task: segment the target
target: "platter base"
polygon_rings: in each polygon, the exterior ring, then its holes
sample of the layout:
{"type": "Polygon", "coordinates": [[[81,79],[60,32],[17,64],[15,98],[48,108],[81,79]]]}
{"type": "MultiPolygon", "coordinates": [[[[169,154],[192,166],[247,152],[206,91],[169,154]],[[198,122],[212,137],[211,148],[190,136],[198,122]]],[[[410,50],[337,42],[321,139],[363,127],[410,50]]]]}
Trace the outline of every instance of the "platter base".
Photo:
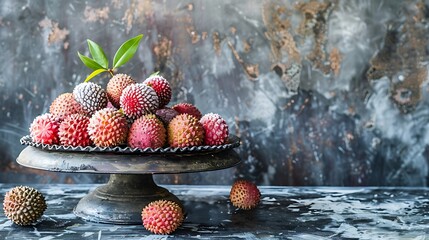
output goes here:
{"type": "Polygon", "coordinates": [[[74,209],[75,215],[87,221],[112,224],[142,224],[141,212],[144,207],[151,202],[162,199],[174,201],[183,209],[183,205],[177,197],[166,189],[158,186],[154,181],[152,174],[111,174],[108,183],[97,188],[81,199],[74,209]]]}

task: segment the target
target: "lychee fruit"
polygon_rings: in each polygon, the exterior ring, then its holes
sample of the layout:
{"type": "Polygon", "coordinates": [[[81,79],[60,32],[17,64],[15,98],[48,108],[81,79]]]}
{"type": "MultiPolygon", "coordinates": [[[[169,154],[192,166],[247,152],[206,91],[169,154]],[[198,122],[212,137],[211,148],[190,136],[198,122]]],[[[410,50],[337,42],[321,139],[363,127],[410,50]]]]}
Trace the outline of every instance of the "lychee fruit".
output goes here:
{"type": "Polygon", "coordinates": [[[171,108],[166,107],[161,109],[156,110],[155,114],[160,118],[163,123],[167,126],[172,119],[179,114],[178,112],[171,108]]]}
{"type": "Polygon", "coordinates": [[[60,95],[51,103],[50,108],[50,113],[62,119],[72,114],[81,113],[85,112],[84,111],[82,107],[74,98],[72,93],[64,93],[60,95]]]}
{"type": "Polygon", "coordinates": [[[176,203],[172,201],[162,200],[158,200],[148,204],[142,211],[142,216],[143,226],[149,231],[155,234],[170,234],[176,230],[182,223],[184,219],[183,211],[181,207],[176,203]]]}
{"type": "Polygon", "coordinates": [[[16,224],[24,226],[29,225],[36,222],[43,214],[47,207],[44,196],[40,192],[33,188],[25,186],[19,186],[12,189],[6,193],[3,203],[3,208],[5,216],[11,220],[16,224]]]}
{"type": "Polygon", "coordinates": [[[75,99],[82,107],[87,114],[91,115],[95,112],[106,107],[108,102],[106,91],[96,84],[91,82],[86,82],[78,84],[73,91],[73,95],[75,99]]]}
{"type": "Polygon", "coordinates": [[[238,208],[247,210],[255,208],[255,207],[259,204],[261,195],[259,190],[255,184],[249,181],[245,180],[238,180],[236,181],[235,181],[231,189],[230,194],[230,199],[233,205],[234,206],[238,208]]]}
{"type": "Polygon", "coordinates": [[[60,119],[51,114],[47,113],[35,118],[30,126],[30,135],[32,139],[35,143],[50,144],[55,144],[59,143],[59,137],[58,133],[60,124],[60,119]]]}
{"type": "Polygon", "coordinates": [[[59,136],[61,144],[67,146],[81,146],[83,147],[91,145],[91,141],[88,132],[89,117],[81,114],[72,114],[64,119],[61,123],[59,129],[59,136]]]}
{"type": "Polygon", "coordinates": [[[119,108],[120,106],[120,98],[123,91],[126,87],[132,84],[136,83],[131,77],[125,74],[115,74],[109,81],[106,88],[107,96],[109,100],[114,107],[119,108]]]}
{"type": "Polygon", "coordinates": [[[167,132],[169,145],[172,147],[184,147],[197,146],[202,145],[204,138],[204,131],[203,127],[199,121],[193,116],[185,113],[186,114],[180,114],[173,118],[170,122],[168,126],[167,132]]]}
{"type": "Polygon", "coordinates": [[[228,126],[225,120],[218,114],[212,113],[208,113],[203,116],[200,120],[205,132],[204,140],[204,144],[207,145],[221,145],[226,143],[228,139],[229,131],[228,126]]]}
{"type": "Polygon", "coordinates": [[[129,118],[136,119],[145,114],[151,113],[155,111],[158,107],[159,103],[158,97],[154,89],[142,83],[134,84],[128,86],[124,89],[120,98],[120,105],[124,112],[129,118]]]}
{"type": "Polygon", "coordinates": [[[104,108],[94,113],[90,119],[88,126],[88,131],[90,138],[96,146],[103,147],[111,147],[119,145],[126,142],[128,131],[128,127],[127,120],[123,113],[118,110],[111,108],[104,108]]]}
{"type": "Polygon", "coordinates": [[[181,103],[174,105],[172,108],[178,112],[179,114],[186,113],[191,115],[197,118],[198,121],[202,116],[202,115],[198,108],[197,108],[193,105],[189,103],[181,103]]]}
{"type": "Polygon", "coordinates": [[[133,122],[130,128],[128,138],[128,145],[133,148],[158,148],[163,146],[166,142],[166,131],[164,126],[162,122],[153,114],[147,114],[149,115],[144,115],[133,122]]]}
{"type": "Polygon", "coordinates": [[[153,88],[157,94],[159,100],[159,104],[158,108],[162,108],[168,104],[170,102],[172,94],[171,88],[169,83],[164,77],[157,75],[153,75],[146,79],[143,83],[153,88]]]}

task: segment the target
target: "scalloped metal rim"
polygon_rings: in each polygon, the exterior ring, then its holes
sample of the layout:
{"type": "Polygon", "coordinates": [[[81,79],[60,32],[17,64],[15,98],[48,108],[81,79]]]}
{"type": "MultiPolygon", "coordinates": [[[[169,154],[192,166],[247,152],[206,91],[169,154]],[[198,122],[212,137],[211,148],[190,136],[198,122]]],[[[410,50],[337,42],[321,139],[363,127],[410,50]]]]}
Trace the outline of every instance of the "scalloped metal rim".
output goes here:
{"type": "Polygon", "coordinates": [[[140,148],[131,148],[126,146],[106,147],[98,147],[94,146],[80,147],[82,146],[77,147],[57,145],[53,145],[37,143],[33,142],[29,134],[20,139],[20,143],[23,145],[31,146],[45,150],[51,151],[74,152],[113,153],[140,154],[167,154],[190,153],[200,153],[217,152],[226,150],[238,147],[240,144],[240,139],[234,135],[230,135],[228,139],[228,143],[223,145],[211,146],[198,146],[179,148],[173,148],[169,147],[165,148],[155,148],[157,149],[149,148],[142,149],[140,148]]]}

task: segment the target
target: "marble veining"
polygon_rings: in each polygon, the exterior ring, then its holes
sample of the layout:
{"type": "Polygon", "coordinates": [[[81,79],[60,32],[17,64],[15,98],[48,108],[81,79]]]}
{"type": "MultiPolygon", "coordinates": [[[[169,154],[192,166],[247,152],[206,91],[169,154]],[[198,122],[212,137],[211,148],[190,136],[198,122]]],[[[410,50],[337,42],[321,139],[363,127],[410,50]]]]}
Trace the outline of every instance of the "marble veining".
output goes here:
{"type": "MultiPolygon", "coordinates": [[[[183,224],[172,236],[152,235],[140,225],[132,226],[100,224],[86,222],[75,217],[72,210],[82,196],[97,186],[92,184],[80,184],[78,185],[32,185],[45,195],[48,203],[48,208],[41,220],[36,225],[24,227],[17,226],[0,214],[0,238],[5,239],[99,239],[214,239],[298,239],[304,240],[321,239],[424,239],[429,233],[427,212],[429,208],[429,193],[427,188],[390,188],[298,187],[260,187],[262,197],[260,205],[255,210],[247,211],[235,209],[228,200],[229,186],[197,185],[166,185],[183,203],[188,215],[183,224]]],[[[0,196],[4,196],[5,192],[15,186],[11,184],[0,184],[0,196]]]]}

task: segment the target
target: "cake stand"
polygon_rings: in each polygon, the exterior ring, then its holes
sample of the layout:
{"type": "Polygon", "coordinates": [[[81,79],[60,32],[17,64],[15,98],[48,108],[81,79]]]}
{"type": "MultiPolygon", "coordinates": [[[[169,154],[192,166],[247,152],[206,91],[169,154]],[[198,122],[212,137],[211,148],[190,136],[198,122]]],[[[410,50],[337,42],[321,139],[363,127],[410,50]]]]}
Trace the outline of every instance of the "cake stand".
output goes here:
{"type": "Polygon", "coordinates": [[[153,179],[153,174],[186,173],[218,170],[232,167],[240,162],[239,156],[232,148],[239,146],[239,137],[230,136],[228,145],[213,147],[197,147],[182,149],[167,148],[154,150],[137,150],[126,147],[109,149],[93,147],[89,148],[71,149],[56,145],[33,144],[27,135],[21,140],[21,144],[28,145],[18,156],[17,161],[22,166],[49,171],[79,173],[88,173],[111,174],[108,183],[98,187],[80,200],[74,210],[75,215],[85,220],[93,222],[116,224],[141,224],[141,211],[150,202],[161,199],[171,200],[179,204],[184,209],[180,200],[166,189],[157,185],[153,179]]]}

